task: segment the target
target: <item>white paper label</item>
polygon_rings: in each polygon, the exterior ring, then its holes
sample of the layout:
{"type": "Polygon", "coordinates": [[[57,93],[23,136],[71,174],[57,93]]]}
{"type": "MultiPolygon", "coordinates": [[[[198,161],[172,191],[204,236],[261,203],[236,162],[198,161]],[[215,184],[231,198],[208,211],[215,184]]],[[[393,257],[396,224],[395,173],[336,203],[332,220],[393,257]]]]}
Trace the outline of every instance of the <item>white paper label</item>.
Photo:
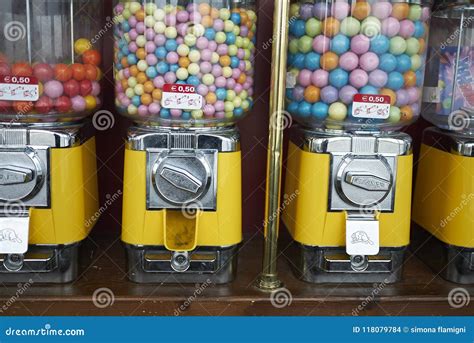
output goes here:
{"type": "Polygon", "coordinates": [[[165,84],[163,88],[162,101],[161,100],[162,107],[168,109],[191,110],[198,110],[202,109],[203,105],[203,97],[199,94],[196,93],[196,88],[191,85],[165,84]]]}
{"type": "Polygon", "coordinates": [[[375,220],[346,220],[346,251],[348,255],[363,255],[367,256],[376,255],[379,253],[380,246],[379,239],[379,222],[375,220]]]}
{"type": "Polygon", "coordinates": [[[380,119],[387,119],[390,114],[390,97],[388,96],[382,95],[356,94],[353,100],[352,115],[357,118],[380,119]]]}
{"type": "Polygon", "coordinates": [[[424,87],[423,92],[423,102],[428,103],[435,103],[437,104],[441,102],[441,89],[438,87],[424,87]]]}
{"type": "Polygon", "coordinates": [[[36,102],[39,98],[39,87],[37,79],[33,77],[7,76],[0,76],[0,100],[9,101],[29,101],[36,102]]]}
{"type": "Polygon", "coordinates": [[[28,249],[29,229],[29,217],[6,217],[0,219],[0,254],[22,254],[26,253],[28,249]]]}

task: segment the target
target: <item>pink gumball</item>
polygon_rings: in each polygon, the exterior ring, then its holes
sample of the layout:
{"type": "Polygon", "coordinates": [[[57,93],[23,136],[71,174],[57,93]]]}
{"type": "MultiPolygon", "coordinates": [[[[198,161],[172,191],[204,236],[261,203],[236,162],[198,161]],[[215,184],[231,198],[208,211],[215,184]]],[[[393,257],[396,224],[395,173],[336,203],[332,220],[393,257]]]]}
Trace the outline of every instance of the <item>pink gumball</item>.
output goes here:
{"type": "Polygon", "coordinates": [[[415,27],[414,23],[410,20],[404,20],[400,22],[400,26],[399,35],[404,38],[407,39],[411,37],[412,37],[415,32],[415,27]]]}
{"type": "Polygon", "coordinates": [[[371,52],[367,52],[360,57],[359,61],[360,67],[364,70],[368,72],[375,70],[379,65],[379,59],[377,55],[375,53],[371,52]]]}
{"type": "Polygon", "coordinates": [[[351,71],[357,68],[357,67],[359,63],[359,59],[357,55],[353,52],[350,52],[350,51],[345,53],[341,56],[339,60],[339,64],[341,68],[347,71],[351,71]]]}
{"type": "Polygon", "coordinates": [[[47,81],[44,85],[44,94],[53,99],[57,99],[58,98],[63,94],[64,88],[61,82],[55,80],[47,81]]]}
{"type": "Polygon", "coordinates": [[[350,73],[350,75],[349,80],[351,85],[358,89],[364,87],[368,82],[368,73],[361,69],[356,69],[350,73]]]}
{"type": "Polygon", "coordinates": [[[314,71],[311,77],[311,81],[313,84],[314,85],[320,88],[324,87],[328,85],[329,75],[330,74],[326,71],[321,69],[317,69],[319,70],[314,71]]]}
{"type": "Polygon", "coordinates": [[[383,19],[381,31],[383,35],[385,35],[389,37],[393,37],[397,35],[400,29],[400,22],[396,19],[392,17],[390,17],[384,20],[383,19]]]}
{"type": "Polygon", "coordinates": [[[313,41],[313,50],[321,54],[326,52],[329,50],[331,41],[329,38],[323,35],[319,35],[315,37],[313,41]]]}
{"type": "Polygon", "coordinates": [[[385,2],[377,1],[376,3],[372,5],[372,14],[379,19],[385,19],[389,17],[392,11],[392,6],[390,2],[385,2]]]}
{"type": "Polygon", "coordinates": [[[312,72],[306,69],[305,69],[301,71],[298,76],[298,82],[301,86],[306,87],[310,85],[311,85],[312,73],[312,72]]]}
{"type": "Polygon", "coordinates": [[[369,51],[370,45],[370,40],[367,36],[360,34],[355,36],[354,36],[351,41],[351,51],[358,55],[361,55],[369,51]]]}

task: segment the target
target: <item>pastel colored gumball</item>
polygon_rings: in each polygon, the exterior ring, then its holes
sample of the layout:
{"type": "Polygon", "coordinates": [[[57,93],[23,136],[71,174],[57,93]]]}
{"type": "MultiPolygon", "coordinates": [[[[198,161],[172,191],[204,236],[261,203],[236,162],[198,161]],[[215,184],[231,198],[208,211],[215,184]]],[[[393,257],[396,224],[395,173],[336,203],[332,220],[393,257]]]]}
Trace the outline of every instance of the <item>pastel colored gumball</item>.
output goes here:
{"type": "Polygon", "coordinates": [[[361,88],[359,91],[360,94],[364,94],[377,95],[379,93],[378,89],[372,86],[368,85],[361,88]]]}
{"type": "Polygon", "coordinates": [[[344,103],[340,102],[335,102],[329,106],[328,113],[330,119],[338,121],[342,121],[347,117],[348,111],[347,107],[344,103]]]}
{"type": "Polygon", "coordinates": [[[298,82],[301,86],[306,87],[310,85],[311,84],[312,72],[309,70],[305,69],[301,71],[300,72],[298,76],[298,82]]]}
{"type": "Polygon", "coordinates": [[[324,35],[328,37],[332,37],[338,34],[340,30],[340,23],[336,18],[332,17],[327,17],[322,23],[322,28],[324,35]]]}
{"type": "Polygon", "coordinates": [[[420,50],[420,44],[419,40],[413,37],[410,38],[406,40],[406,42],[407,45],[406,52],[407,55],[412,56],[418,54],[420,50]]]}
{"type": "Polygon", "coordinates": [[[415,31],[413,35],[416,38],[420,38],[424,36],[425,34],[425,28],[422,22],[420,21],[416,21],[415,24],[415,31]]]}
{"type": "Polygon", "coordinates": [[[353,17],[348,17],[344,19],[343,19],[340,26],[340,32],[349,37],[352,37],[356,35],[360,32],[360,25],[361,27],[360,21],[353,17]]]}
{"type": "Polygon", "coordinates": [[[298,86],[293,89],[293,98],[297,101],[302,101],[304,98],[304,92],[305,88],[300,86],[298,86]]]}
{"type": "Polygon", "coordinates": [[[373,16],[370,16],[365,19],[364,20],[361,25],[361,33],[366,36],[371,38],[376,36],[380,34],[381,30],[381,24],[380,20],[373,16]]]}
{"type": "Polygon", "coordinates": [[[339,96],[338,90],[335,87],[331,86],[327,86],[323,88],[322,88],[320,93],[321,99],[324,102],[328,104],[331,104],[337,101],[339,96]]]}
{"type": "Polygon", "coordinates": [[[367,72],[361,69],[356,69],[351,72],[349,77],[349,81],[351,85],[358,89],[364,87],[368,82],[368,76],[367,72]]]}
{"type": "Polygon", "coordinates": [[[291,22],[290,21],[289,29],[290,33],[294,36],[298,38],[302,37],[305,34],[306,30],[306,24],[304,20],[299,19],[291,22]]]}
{"type": "Polygon", "coordinates": [[[293,102],[288,103],[287,107],[287,111],[293,116],[298,114],[298,102],[293,101],[293,102]]]}
{"type": "Polygon", "coordinates": [[[346,36],[341,34],[337,34],[332,40],[330,49],[335,53],[339,55],[340,55],[348,51],[350,47],[350,39],[346,36]]]}
{"type": "Polygon", "coordinates": [[[389,115],[388,122],[393,123],[398,123],[401,119],[401,113],[400,108],[393,106],[391,106],[389,115]]]}
{"type": "Polygon", "coordinates": [[[317,87],[311,85],[307,87],[304,92],[304,100],[310,103],[316,103],[320,98],[320,89],[317,87]]]}
{"type": "Polygon", "coordinates": [[[353,101],[354,95],[358,93],[358,90],[354,87],[349,85],[345,85],[347,86],[342,87],[339,92],[339,98],[343,103],[347,105],[352,103],[353,101]]]}
{"type": "Polygon", "coordinates": [[[327,37],[323,35],[319,35],[314,38],[312,46],[314,51],[320,53],[318,54],[322,54],[326,52],[330,49],[330,46],[331,40],[327,37]]]}
{"type": "Polygon", "coordinates": [[[370,47],[370,39],[364,35],[360,34],[355,36],[351,39],[351,51],[359,55],[361,55],[369,51],[370,47]]]}
{"type": "Polygon", "coordinates": [[[386,88],[384,88],[380,90],[379,94],[382,95],[389,96],[390,98],[390,102],[391,106],[394,106],[397,100],[396,94],[393,90],[386,88]]]}
{"type": "Polygon", "coordinates": [[[412,87],[416,86],[417,82],[417,78],[416,73],[410,70],[406,72],[403,77],[404,77],[404,85],[407,87],[412,87]]]}
{"type": "Polygon", "coordinates": [[[417,102],[410,105],[410,106],[412,110],[413,114],[414,117],[418,117],[420,115],[421,111],[421,107],[419,102],[417,102]]]}
{"type": "Polygon", "coordinates": [[[306,20],[307,20],[313,16],[313,5],[308,3],[305,3],[300,6],[300,8],[299,15],[301,19],[306,20]]]}
{"type": "Polygon", "coordinates": [[[388,77],[387,73],[379,69],[372,71],[369,75],[369,84],[375,87],[380,88],[384,87],[388,81],[388,77]]]}
{"type": "Polygon", "coordinates": [[[361,68],[362,69],[368,72],[375,70],[379,65],[379,59],[377,55],[372,52],[368,52],[364,54],[359,58],[359,64],[361,68]]]}
{"type": "Polygon", "coordinates": [[[313,15],[319,19],[319,20],[323,20],[331,13],[331,9],[330,4],[323,2],[318,3],[314,4],[313,9],[313,15]]]}
{"type": "Polygon", "coordinates": [[[396,19],[392,17],[391,17],[384,19],[382,22],[382,26],[381,30],[382,34],[388,36],[388,37],[392,37],[396,36],[399,32],[400,28],[400,22],[396,19]]]}
{"type": "Polygon", "coordinates": [[[332,16],[341,21],[342,20],[348,16],[350,11],[350,5],[346,2],[338,1],[340,2],[335,2],[333,3],[331,12],[332,16]]]}
{"type": "Polygon", "coordinates": [[[404,76],[400,73],[395,71],[390,73],[389,73],[387,85],[387,87],[395,91],[396,91],[400,89],[404,86],[404,81],[405,83],[404,76]]]}
{"type": "Polygon", "coordinates": [[[411,21],[416,21],[420,19],[422,15],[422,9],[420,5],[417,5],[413,4],[415,5],[411,5],[409,10],[408,19],[413,20],[411,21]]]}
{"type": "Polygon", "coordinates": [[[359,64],[359,59],[357,55],[353,52],[345,52],[339,59],[339,64],[341,68],[347,71],[351,71],[357,68],[359,64]]]}
{"type": "Polygon", "coordinates": [[[316,118],[316,119],[321,120],[325,119],[328,115],[329,106],[326,103],[322,102],[318,102],[314,104],[313,103],[311,110],[311,115],[316,118]]]}
{"type": "Polygon", "coordinates": [[[407,48],[407,44],[406,41],[402,37],[398,36],[391,38],[390,43],[390,47],[389,51],[394,55],[399,55],[404,54],[407,48]]]}
{"type": "Polygon", "coordinates": [[[409,104],[413,104],[419,102],[420,98],[420,92],[419,88],[415,87],[411,87],[406,90],[409,98],[409,104]]]}
{"type": "Polygon", "coordinates": [[[410,59],[411,59],[411,70],[416,71],[421,68],[422,64],[422,57],[421,59],[420,55],[412,55],[410,59]]]}
{"type": "Polygon", "coordinates": [[[411,59],[408,55],[404,54],[397,56],[397,66],[396,71],[401,72],[399,73],[404,73],[409,70],[410,70],[412,66],[411,63],[411,59]]]}
{"type": "Polygon", "coordinates": [[[401,89],[396,92],[397,99],[396,104],[396,106],[401,107],[407,105],[409,102],[409,95],[407,91],[403,89],[401,89]]]}
{"type": "Polygon", "coordinates": [[[410,121],[413,119],[414,115],[413,111],[411,107],[412,106],[404,106],[400,108],[401,117],[401,121],[410,121]]]}
{"type": "Polygon", "coordinates": [[[370,50],[378,55],[381,55],[385,53],[389,50],[390,45],[390,41],[389,40],[386,36],[380,35],[371,39],[370,46],[370,50]]]}
{"type": "Polygon", "coordinates": [[[326,71],[321,69],[317,69],[319,70],[314,71],[311,77],[312,84],[320,88],[322,88],[328,85],[329,79],[329,73],[326,71]]]}
{"type": "Polygon", "coordinates": [[[379,19],[385,19],[389,17],[391,13],[392,9],[392,6],[390,2],[386,1],[376,1],[372,6],[372,14],[379,19]]]}
{"type": "Polygon", "coordinates": [[[394,3],[392,7],[392,16],[395,18],[400,21],[407,18],[409,14],[410,6],[408,3],[394,3]]]}
{"type": "Polygon", "coordinates": [[[306,34],[309,36],[314,38],[315,37],[320,34],[321,34],[322,30],[321,23],[318,19],[314,18],[309,18],[311,19],[308,19],[305,25],[306,34]]]}
{"type": "Polygon", "coordinates": [[[310,36],[305,36],[307,35],[303,36],[298,40],[298,47],[299,51],[303,53],[307,53],[311,51],[312,50],[312,46],[313,40],[310,36]]]}
{"type": "Polygon", "coordinates": [[[298,109],[298,115],[302,117],[309,117],[311,114],[312,104],[308,103],[310,102],[303,101],[299,104],[298,109]]]}
{"type": "Polygon", "coordinates": [[[369,3],[364,1],[359,1],[361,2],[357,2],[353,3],[352,10],[351,12],[353,17],[354,17],[359,20],[361,20],[365,19],[369,15],[371,11],[371,7],[369,3]]]}
{"type": "Polygon", "coordinates": [[[314,52],[309,52],[305,57],[305,68],[309,70],[314,71],[320,67],[320,55],[314,52]]]}
{"type": "Polygon", "coordinates": [[[60,81],[53,80],[46,82],[44,85],[44,94],[48,96],[48,97],[52,99],[56,99],[60,97],[63,93],[64,89],[63,85],[60,81]]]}
{"type": "Polygon", "coordinates": [[[404,38],[406,39],[411,37],[414,35],[415,31],[415,24],[410,20],[404,20],[400,22],[400,26],[399,35],[404,38]]]}
{"type": "Polygon", "coordinates": [[[397,57],[391,54],[387,53],[382,55],[379,59],[380,60],[379,67],[382,70],[388,73],[394,71],[397,67],[397,57]]]}
{"type": "Polygon", "coordinates": [[[424,6],[422,10],[421,19],[424,23],[425,22],[429,19],[431,15],[431,11],[429,6],[424,6]]]}
{"type": "Polygon", "coordinates": [[[344,70],[340,68],[337,68],[330,72],[329,77],[329,81],[331,85],[339,89],[348,84],[349,74],[344,70]]]}
{"type": "Polygon", "coordinates": [[[76,96],[72,98],[71,99],[71,104],[73,111],[80,112],[85,111],[86,107],[86,102],[82,96],[76,96]]]}

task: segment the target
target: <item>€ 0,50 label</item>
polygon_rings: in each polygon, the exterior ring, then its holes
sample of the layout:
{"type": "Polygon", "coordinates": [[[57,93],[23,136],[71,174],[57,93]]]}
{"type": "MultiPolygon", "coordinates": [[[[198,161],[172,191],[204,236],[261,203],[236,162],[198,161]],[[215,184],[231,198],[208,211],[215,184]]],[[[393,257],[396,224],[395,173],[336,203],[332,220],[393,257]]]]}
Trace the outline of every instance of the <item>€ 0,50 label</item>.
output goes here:
{"type": "Polygon", "coordinates": [[[0,76],[0,100],[9,101],[31,101],[33,102],[39,100],[39,87],[38,80],[34,77],[12,76],[0,76]]]}
{"type": "Polygon", "coordinates": [[[202,109],[203,105],[203,97],[199,94],[196,93],[196,87],[192,85],[180,84],[165,84],[163,88],[162,101],[162,107],[168,109],[193,110],[198,110],[202,109]]]}
{"type": "Polygon", "coordinates": [[[357,118],[382,119],[387,119],[390,114],[390,96],[383,95],[356,94],[353,100],[352,115],[357,118]]]}

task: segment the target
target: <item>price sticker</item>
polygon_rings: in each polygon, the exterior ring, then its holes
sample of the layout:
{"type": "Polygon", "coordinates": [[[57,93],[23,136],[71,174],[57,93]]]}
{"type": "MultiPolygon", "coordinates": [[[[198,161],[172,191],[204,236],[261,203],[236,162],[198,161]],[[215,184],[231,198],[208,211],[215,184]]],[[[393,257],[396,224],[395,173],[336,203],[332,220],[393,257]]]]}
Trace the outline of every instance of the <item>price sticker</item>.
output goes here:
{"type": "Polygon", "coordinates": [[[356,94],[353,100],[352,115],[357,118],[382,119],[387,119],[390,114],[390,96],[384,95],[357,94],[356,94]]]}
{"type": "Polygon", "coordinates": [[[203,105],[203,97],[199,94],[196,93],[196,87],[192,85],[182,84],[165,84],[163,88],[163,92],[162,99],[161,103],[163,108],[171,109],[190,110],[198,110],[202,109],[203,105]]]}
{"type": "Polygon", "coordinates": [[[33,102],[39,100],[39,86],[38,79],[34,77],[14,76],[0,76],[0,100],[9,101],[31,101],[33,102]]]}

